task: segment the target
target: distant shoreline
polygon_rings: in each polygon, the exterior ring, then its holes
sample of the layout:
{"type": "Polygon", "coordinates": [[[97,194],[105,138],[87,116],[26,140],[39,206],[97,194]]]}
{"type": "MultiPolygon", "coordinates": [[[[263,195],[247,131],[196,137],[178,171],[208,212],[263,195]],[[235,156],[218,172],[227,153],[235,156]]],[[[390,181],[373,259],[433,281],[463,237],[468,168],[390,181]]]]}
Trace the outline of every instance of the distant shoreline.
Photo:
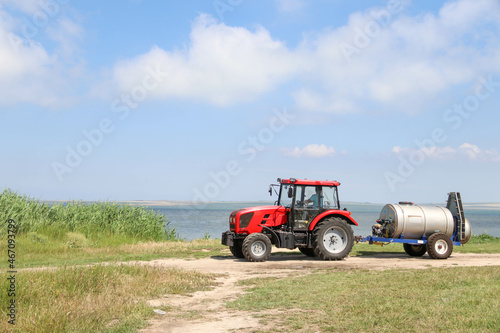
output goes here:
{"type": "Polygon", "coordinates": [[[155,200],[135,200],[131,201],[116,201],[117,203],[121,203],[134,205],[149,206],[188,206],[193,204],[193,202],[185,201],[181,201],[155,200]]]}
{"type": "Polygon", "coordinates": [[[476,204],[464,204],[464,209],[500,209],[500,203],[478,203],[476,204]]]}
{"type": "MultiPolygon", "coordinates": [[[[127,200],[123,201],[105,201],[108,202],[122,204],[126,204],[149,207],[158,206],[172,207],[175,206],[197,206],[207,204],[234,204],[243,203],[241,204],[249,203],[257,205],[269,205],[273,203],[270,201],[221,201],[199,202],[176,200],[127,200]]],[[[463,203],[464,209],[483,209],[500,210],[500,203],[463,203]]],[[[384,206],[385,204],[380,203],[358,202],[350,202],[341,202],[341,206],[355,205],[378,206],[384,206]]],[[[50,202],[54,203],[59,202],[73,202],[73,200],[41,200],[44,202],[50,202]]],[[[428,205],[445,206],[444,204],[428,203],[423,203],[418,205],[426,206],[428,205]]],[[[99,201],[82,201],[85,202],[101,202],[99,201]]]]}
{"type": "Polygon", "coordinates": [[[131,201],[115,201],[118,203],[147,206],[195,206],[213,204],[229,204],[248,203],[264,205],[268,205],[273,203],[266,201],[212,201],[208,202],[198,201],[182,201],[160,200],[133,200],[131,201]]]}

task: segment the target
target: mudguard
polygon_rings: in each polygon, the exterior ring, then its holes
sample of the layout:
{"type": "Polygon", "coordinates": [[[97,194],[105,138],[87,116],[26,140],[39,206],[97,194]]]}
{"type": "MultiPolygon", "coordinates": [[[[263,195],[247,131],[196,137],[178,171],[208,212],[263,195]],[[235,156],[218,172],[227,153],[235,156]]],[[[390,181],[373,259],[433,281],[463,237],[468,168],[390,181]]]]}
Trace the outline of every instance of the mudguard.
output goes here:
{"type": "Polygon", "coordinates": [[[351,213],[349,211],[343,210],[329,210],[322,213],[315,217],[313,221],[309,224],[308,230],[312,231],[315,227],[317,223],[326,217],[333,216],[339,216],[345,219],[349,224],[353,225],[358,226],[358,223],[351,217],[351,213]]]}

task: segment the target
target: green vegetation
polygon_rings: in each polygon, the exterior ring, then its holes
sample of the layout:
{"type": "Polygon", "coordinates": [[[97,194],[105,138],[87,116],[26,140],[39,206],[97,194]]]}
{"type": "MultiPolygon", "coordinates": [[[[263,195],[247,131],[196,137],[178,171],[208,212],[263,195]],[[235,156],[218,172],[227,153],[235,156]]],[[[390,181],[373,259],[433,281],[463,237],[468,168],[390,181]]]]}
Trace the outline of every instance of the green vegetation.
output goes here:
{"type": "MultiPolygon", "coordinates": [[[[141,242],[125,236],[115,236],[101,239],[97,241],[91,241],[85,238],[83,234],[70,233],[66,238],[46,240],[46,236],[34,232],[16,237],[16,267],[21,268],[45,266],[59,266],[88,264],[106,262],[140,260],[148,260],[164,258],[205,258],[215,255],[230,255],[228,247],[221,245],[219,240],[211,239],[207,240],[179,241],[147,242],[141,242]]],[[[7,269],[8,264],[7,260],[0,260],[0,269],[7,269]]],[[[6,240],[0,240],[0,248],[6,248],[7,244],[6,240]]]]}
{"type": "Polygon", "coordinates": [[[468,243],[469,244],[478,244],[493,243],[500,244],[500,237],[496,237],[483,233],[478,235],[473,235],[468,243]]]}
{"type": "MultiPolygon", "coordinates": [[[[58,203],[51,205],[5,190],[0,196],[0,244],[4,244],[3,249],[7,246],[7,231],[8,219],[14,219],[17,230],[16,239],[16,268],[44,266],[60,266],[87,264],[114,261],[148,260],[160,258],[197,258],[228,253],[228,248],[221,245],[219,240],[210,239],[208,234],[201,240],[186,242],[180,241],[174,229],[168,228],[168,222],[164,216],[144,207],[95,202],[91,203],[80,202],[58,203]]],[[[8,261],[3,259],[0,263],[0,269],[7,269],[8,261]]]]}
{"type": "Polygon", "coordinates": [[[294,277],[276,280],[258,278],[245,282],[256,285],[248,293],[236,300],[228,303],[229,307],[244,311],[256,311],[255,315],[262,318],[262,322],[272,322],[273,326],[258,331],[267,332],[288,332],[292,331],[307,332],[439,332],[497,332],[500,325],[500,267],[490,267],[446,268],[419,270],[402,270],[370,271],[358,270],[321,272],[301,277],[294,277]]]}
{"type": "MultiPolygon", "coordinates": [[[[47,204],[21,195],[5,189],[0,195],[0,235],[5,234],[8,219],[14,219],[19,235],[35,232],[40,241],[51,239],[59,240],[68,238],[68,233],[79,233],[72,235],[83,241],[82,235],[87,239],[96,240],[116,235],[123,235],[138,240],[176,240],[176,234],[175,229],[168,229],[168,222],[163,215],[143,207],[104,202],[94,202],[88,203],[79,201],[75,202],[47,204]]],[[[75,246],[85,245],[77,240],[75,246]]]]}
{"type": "MultiPolygon", "coordinates": [[[[174,229],[168,229],[168,223],[164,216],[146,208],[114,203],[94,203],[76,202],[48,204],[5,190],[0,196],[0,243],[2,248],[7,249],[8,239],[8,220],[13,218],[17,230],[15,237],[16,301],[17,322],[14,327],[5,320],[0,321],[0,331],[27,332],[124,332],[135,331],[146,324],[147,320],[154,315],[153,308],[145,302],[161,295],[193,292],[205,289],[213,284],[213,275],[147,266],[132,265],[100,264],[106,262],[138,260],[147,260],[172,257],[189,258],[205,257],[228,250],[217,240],[208,239],[189,242],[179,241],[174,229]],[[67,267],[67,265],[98,264],[93,266],[67,267]],[[22,269],[28,267],[42,267],[33,269],[22,269]]],[[[0,316],[5,319],[8,303],[12,299],[9,295],[8,263],[7,256],[0,263],[0,316]]],[[[168,313],[172,309],[160,308],[168,313]]]]}
{"type": "MultiPolygon", "coordinates": [[[[183,294],[199,290],[204,290],[213,285],[214,276],[192,271],[182,271],[157,267],[136,265],[95,265],[97,266],[35,270],[24,270],[17,273],[16,278],[17,287],[16,292],[17,319],[14,327],[7,323],[7,307],[9,303],[7,274],[0,274],[0,331],[5,332],[129,332],[144,326],[149,318],[155,315],[152,308],[145,301],[167,294],[183,294]]],[[[158,307],[168,313],[172,308],[158,307]]]]}
{"type": "Polygon", "coordinates": [[[500,237],[496,237],[488,235],[483,233],[484,234],[474,235],[472,236],[468,243],[458,247],[454,247],[454,252],[463,253],[500,253],[500,237]]]}

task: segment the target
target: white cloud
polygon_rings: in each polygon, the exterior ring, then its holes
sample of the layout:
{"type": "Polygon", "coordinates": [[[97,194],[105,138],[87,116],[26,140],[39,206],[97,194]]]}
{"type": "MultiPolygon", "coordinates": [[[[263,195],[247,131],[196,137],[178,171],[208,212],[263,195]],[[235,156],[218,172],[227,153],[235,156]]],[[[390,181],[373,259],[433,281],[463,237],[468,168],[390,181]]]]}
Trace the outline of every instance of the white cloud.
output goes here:
{"type": "Polygon", "coordinates": [[[38,22],[38,26],[30,20],[30,14],[39,12],[44,13],[38,2],[33,1],[21,2],[3,1],[0,5],[0,87],[0,105],[14,105],[18,103],[30,103],[46,107],[56,107],[65,104],[69,101],[68,91],[75,87],[72,81],[79,65],[75,63],[75,57],[67,57],[60,50],[69,50],[68,44],[75,50],[71,37],[74,32],[79,29],[79,26],[60,13],[60,8],[51,7],[44,10],[54,10],[52,17],[46,14],[47,21],[38,22]],[[50,51],[36,39],[47,32],[48,37],[55,42],[56,47],[59,51],[50,51]],[[13,15],[5,9],[4,4],[25,13],[23,19],[13,15]]]}
{"type": "Polygon", "coordinates": [[[296,147],[292,149],[288,149],[284,150],[284,155],[299,158],[305,157],[312,158],[319,158],[331,156],[335,155],[335,148],[327,146],[323,144],[311,144],[302,148],[296,147]]]}
{"type": "Polygon", "coordinates": [[[51,86],[51,69],[54,68],[56,62],[39,43],[32,42],[27,45],[23,44],[16,44],[19,37],[4,30],[0,30],[0,85],[2,88],[0,91],[0,104],[5,105],[10,105],[22,102],[29,102],[44,106],[49,105],[55,102],[56,98],[52,91],[51,86]]]}
{"type": "Polygon", "coordinates": [[[467,143],[465,143],[460,146],[458,150],[463,154],[467,155],[468,159],[474,160],[491,161],[500,162],[500,153],[494,149],[490,149],[486,150],[482,149],[475,145],[467,143]]]}
{"type": "MultiPolygon", "coordinates": [[[[159,98],[179,98],[199,100],[215,105],[224,106],[253,100],[276,89],[283,83],[287,83],[296,107],[300,110],[335,113],[369,112],[373,109],[394,109],[409,113],[417,113],[438,98],[456,100],[452,94],[455,87],[470,86],[481,76],[495,75],[500,72],[500,2],[493,0],[461,0],[445,3],[438,14],[408,16],[405,11],[406,0],[387,2],[386,7],[378,7],[351,14],[346,25],[328,29],[305,38],[296,49],[290,49],[262,27],[251,30],[218,22],[209,15],[200,15],[193,23],[188,47],[170,51],[154,46],[149,52],[115,64],[111,86],[119,93],[128,92],[144,78],[146,67],[159,67],[170,74],[150,95],[159,98]]],[[[298,0],[277,0],[283,10],[290,10],[301,6],[303,2],[298,0]]]]}
{"type": "Polygon", "coordinates": [[[429,103],[442,94],[450,92],[454,86],[474,83],[479,75],[487,75],[500,72],[500,37],[500,3],[495,0],[462,0],[446,3],[437,15],[430,14],[412,17],[405,15],[403,10],[391,10],[387,8],[374,8],[363,13],[359,12],[350,15],[347,25],[329,30],[305,41],[302,46],[314,66],[309,72],[308,83],[294,93],[294,98],[298,106],[304,109],[337,113],[362,111],[366,103],[376,102],[378,106],[395,108],[410,113],[418,112],[425,103],[429,103]]]}
{"type": "Polygon", "coordinates": [[[242,101],[248,101],[271,90],[278,84],[289,78],[298,67],[296,58],[286,47],[282,42],[273,39],[267,30],[261,27],[252,32],[244,28],[227,26],[223,23],[218,23],[211,17],[207,15],[200,15],[194,22],[191,33],[189,46],[184,50],[167,51],[155,46],[147,53],[126,61],[117,63],[114,69],[113,79],[119,91],[128,91],[141,82],[146,73],[145,68],[150,67],[154,68],[158,66],[163,71],[168,72],[168,77],[162,81],[159,87],[151,91],[151,95],[162,98],[174,97],[200,99],[216,105],[223,106],[242,101]]]}
{"type": "Polygon", "coordinates": [[[443,147],[436,146],[417,149],[406,147],[395,146],[391,151],[397,155],[409,156],[413,155],[415,158],[420,160],[419,156],[424,156],[429,159],[436,160],[462,160],[481,161],[500,162],[500,153],[494,149],[481,149],[476,145],[468,143],[464,143],[457,148],[447,146],[443,147]]]}

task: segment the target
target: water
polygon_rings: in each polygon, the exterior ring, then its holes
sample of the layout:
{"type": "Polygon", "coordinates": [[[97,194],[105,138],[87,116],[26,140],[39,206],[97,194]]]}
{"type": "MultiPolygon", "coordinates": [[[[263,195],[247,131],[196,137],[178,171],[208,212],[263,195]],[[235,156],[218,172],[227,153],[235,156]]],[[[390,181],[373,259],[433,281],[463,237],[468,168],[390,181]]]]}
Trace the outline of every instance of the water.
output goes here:
{"type": "MultiPolygon", "coordinates": [[[[151,208],[158,212],[165,215],[170,222],[170,226],[175,228],[180,237],[186,240],[198,239],[208,236],[212,238],[220,238],[222,233],[229,229],[228,217],[231,212],[237,209],[248,207],[267,205],[272,205],[272,202],[226,202],[224,203],[213,203],[201,205],[157,206],[151,208]]],[[[471,224],[472,232],[474,235],[485,233],[493,236],[500,237],[500,208],[496,209],[486,209],[477,207],[465,208],[465,214],[471,224]]],[[[346,207],[352,214],[353,219],[357,221],[359,225],[353,227],[355,235],[367,236],[371,234],[371,227],[378,218],[383,205],[375,204],[351,203],[344,203],[341,208],[346,207]]]]}

